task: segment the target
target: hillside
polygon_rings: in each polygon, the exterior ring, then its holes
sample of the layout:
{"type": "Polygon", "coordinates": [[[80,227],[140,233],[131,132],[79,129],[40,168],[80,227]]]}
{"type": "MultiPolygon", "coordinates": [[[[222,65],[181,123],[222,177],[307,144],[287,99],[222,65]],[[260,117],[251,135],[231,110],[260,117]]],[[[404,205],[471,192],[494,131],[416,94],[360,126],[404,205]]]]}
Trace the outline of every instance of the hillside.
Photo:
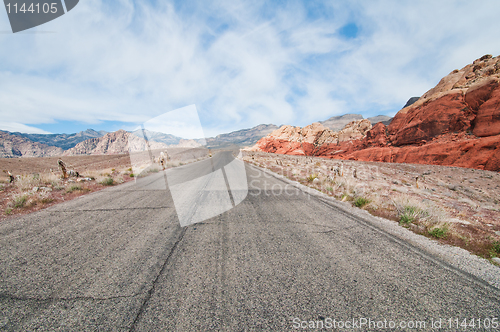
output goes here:
{"type": "Polygon", "coordinates": [[[29,134],[16,132],[11,134],[18,136],[28,139],[33,142],[37,142],[45,145],[58,147],[64,150],[70,149],[75,146],[79,143],[88,139],[102,137],[108,132],[102,131],[96,131],[92,129],[87,129],[87,130],[72,134],[29,134]]]}
{"type": "Polygon", "coordinates": [[[248,129],[244,129],[224,134],[220,134],[215,137],[206,138],[205,140],[208,148],[214,149],[218,149],[228,147],[232,145],[236,145],[240,147],[251,146],[253,145],[260,139],[278,128],[278,126],[271,124],[262,124],[248,129]]]}
{"type": "Polygon", "coordinates": [[[321,128],[316,132],[310,132],[314,137],[303,138],[301,142],[294,141],[294,135],[277,135],[273,133],[260,140],[251,150],[278,153],[311,155],[337,159],[445,165],[500,171],[500,58],[486,55],[459,70],[454,70],[416,101],[398,112],[387,127],[384,123],[378,123],[363,136],[346,141],[334,140],[331,133],[321,128]],[[331,138],[325,139],[325,134],[331,138]]]}
{"type": "Polygon", "coordinates": [[[34,157],[38,157],[55,156],[62,154],[63,151],[60,147],[50,146],[36,142],[33,142],[30,140],[21,136],[15,135],[4,131],[0,131],[0,158],[34,157]]]}

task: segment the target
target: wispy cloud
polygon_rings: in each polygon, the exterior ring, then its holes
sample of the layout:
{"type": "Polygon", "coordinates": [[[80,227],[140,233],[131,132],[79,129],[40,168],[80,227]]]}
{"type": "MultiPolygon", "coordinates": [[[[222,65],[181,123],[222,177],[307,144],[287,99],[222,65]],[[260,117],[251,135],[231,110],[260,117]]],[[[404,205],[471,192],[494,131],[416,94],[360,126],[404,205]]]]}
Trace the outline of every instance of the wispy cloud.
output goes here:
{"type": "MultiPolygon", "coordinates": [[[[16,124],[43,128],[43,124],[61,121],[77,121],[88,123],[111,121],[139,123],[166,112],[196,103],[206,135],[211,135],[265,123],[304,125],[342,113],[361,113],[366,116],[395,113],[410,97],[423,94],[453,69],[461,67],[486,53],[497,55],[500,51],[495,24],[500,5],[497,1],[482,1],[481,5],[465,1],[421,1],[412,3],[396,1],[303,2],[297,1],[281,4],[266,1],[168,2],[155,3],[123,0],[119,1],[85,0],[69,13],[36,29],[40,31],[56,31],[49,34],[0,34],[0,130],[16,124]],[[357,30],[356,34],[345,33],[345,26],[357,30]]],[[[0,17],[0,30],[9,30],[7,18],[4,13],[0,17]]]]}

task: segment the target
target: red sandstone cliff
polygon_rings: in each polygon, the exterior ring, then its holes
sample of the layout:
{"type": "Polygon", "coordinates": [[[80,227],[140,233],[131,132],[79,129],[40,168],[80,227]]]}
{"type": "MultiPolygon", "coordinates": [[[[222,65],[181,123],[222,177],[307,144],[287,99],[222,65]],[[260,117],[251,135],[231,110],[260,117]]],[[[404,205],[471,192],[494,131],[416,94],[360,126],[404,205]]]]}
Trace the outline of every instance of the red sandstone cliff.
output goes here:
{"type": "Polygon", "coordinates": [[[299,154],[319,156],[330,158],[355,160],[446,165],[500,171],[500,57],[486,55],[459,70],[455,70],[445,77],[432,89],[427,92],[416,102],[398,112],[388,127],[380,123],[364,131],[357,129],[360,133],[343,135],[341,140],[341,132],[352,130],[352,126],[337,133],[316,124],[302,128],[284,126],[260,140],[252,150],[288,154],[299,154]]]}

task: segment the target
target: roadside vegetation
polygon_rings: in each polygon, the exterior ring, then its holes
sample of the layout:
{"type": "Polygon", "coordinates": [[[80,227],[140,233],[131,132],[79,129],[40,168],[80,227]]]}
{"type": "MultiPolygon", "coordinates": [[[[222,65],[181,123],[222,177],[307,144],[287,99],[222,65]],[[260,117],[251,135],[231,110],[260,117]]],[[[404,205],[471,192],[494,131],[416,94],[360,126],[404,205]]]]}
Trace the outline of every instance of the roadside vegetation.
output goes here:
{"type": "Polygon", "coordinates": [[[0,208],[4,211],[0,216],[0,219],[10,215],[23,214],[42,209],[51,205],[77,197],[87,193],[103,189],[104,187],[121,183],[131,179],[129,176],[129,169],[117,170],[113,168],[100,171],[89,171],[78,176],[67,176],[65,179],[61,171],[51,171],[40,173],[16,175],[11,183],[9,179],[3,181],[0,185],[0,208]]]}
{"type": "MultiPolygon", "coordinates": [[[[13,215],[30,213],[64,201],[70,200],[82,195],[126,182],[160,172],[162,169],[160,165],[156,163],[143,168],[139,168],[139,174],[134,174],[128,158],[116,158],[116,156],[109,156],[109,161],[118,160],[110,168],[96,169],[91,168],[94,164],[101,165],[109,163],[102,156],[82,156],[78,157],[60,158],[78,162],[79,168],[63,161],[61,166],[58,158],[31,158],[27,160],[21,158],[16,161],[23,170],[23,174],[16,174],[15,170],[5,170],[0,173],[0,220],[13,215]],[[33,163],[47,163],[48,159],[52,162],[43,167],[40,172],[29,173],[30,167],[33,163]],[[46,169],[47,165],[53,169],[46,169]],[[89,164],[84,164],[87,159],[89,164]]],[[[178,167],[189,163],[199,161],[208,157],[200,157],[194,155],[186,159],[178,160],[171,160],[166,163],[166,168],[178,167]]],[[[11,160],[7,160],[6,164],[12,168],[11,160]]]]}

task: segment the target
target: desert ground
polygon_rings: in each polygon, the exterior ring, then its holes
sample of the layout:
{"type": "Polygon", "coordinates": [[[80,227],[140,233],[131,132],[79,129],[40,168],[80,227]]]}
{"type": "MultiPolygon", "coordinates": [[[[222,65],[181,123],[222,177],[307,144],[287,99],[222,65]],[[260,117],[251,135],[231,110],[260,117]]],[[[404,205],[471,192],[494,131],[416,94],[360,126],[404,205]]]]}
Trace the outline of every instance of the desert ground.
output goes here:
{"type": "Polygon", "coordinates": [[[500,174],[496,172],[454,167],[427,165],[366,162],[330,159],[315,157],[284,155],[260,152],[244,152],[243,161],[262,167],[316,189],[343,201],[350,201],[353,205],[366,210],[372,214],[393,220],[417,233],[436,239],[443,243],[459,246],[485,258],[500,257],[500,174]]]}
{"type": "MultiPolygon", "coordinates": [[[[154,164],[146,168],[132,163],[129,154],[109,155],[92,155],[32,158],[0,158],[0,210],[0,220],[18,215],[26,214],[35,211],[114,185],[134,180],[135,176],[146,176],[151,173],[158,172],[162,167],[158,162],[159,151],[152,151],[151,155],[147,153],[131,159],[137,163],[144,164],[151,156],[156,160],[154,164]],[[63,160],[69,170],[77,171],[79,176],[69,176],[63,179],[63,174],[58,165],[58,159],[63,160]],[[15,177],[11,184],[8,171],[15,177]],[[140,170],[140,174],[133,173],[140,170]]],[[[205,149],[173,149],[165,164],[166,168],[175,167],[209,157],[209,151],[205,149]]]]}

